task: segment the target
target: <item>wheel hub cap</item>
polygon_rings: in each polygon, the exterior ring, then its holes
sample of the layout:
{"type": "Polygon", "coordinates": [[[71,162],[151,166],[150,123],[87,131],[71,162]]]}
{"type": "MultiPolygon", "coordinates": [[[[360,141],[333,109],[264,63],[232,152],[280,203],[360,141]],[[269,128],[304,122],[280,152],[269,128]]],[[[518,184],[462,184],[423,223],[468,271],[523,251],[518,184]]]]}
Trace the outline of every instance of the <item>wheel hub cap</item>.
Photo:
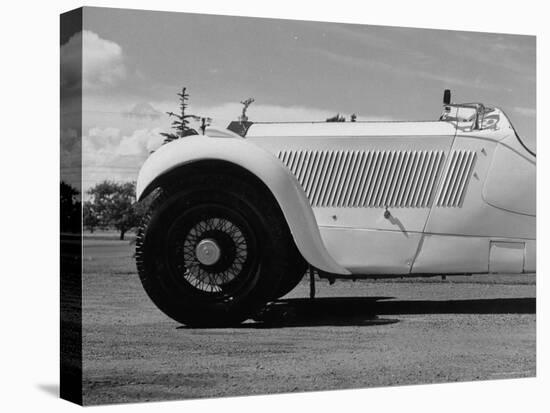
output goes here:
{"type": "Polygon", "coordinates": [[[201,264],[209,266],[214,264],[220,259],[221,253],[220,247],[218,245],[215,240],[208,238],[199,242],[196,248],[195,253],[196,257],[201,264]]]}

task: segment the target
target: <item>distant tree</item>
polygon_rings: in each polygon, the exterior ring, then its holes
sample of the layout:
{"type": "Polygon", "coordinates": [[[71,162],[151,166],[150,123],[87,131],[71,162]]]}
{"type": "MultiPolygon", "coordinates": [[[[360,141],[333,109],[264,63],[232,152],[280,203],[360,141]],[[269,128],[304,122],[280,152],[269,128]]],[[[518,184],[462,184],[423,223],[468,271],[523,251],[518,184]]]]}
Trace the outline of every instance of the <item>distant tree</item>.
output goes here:
{"type": "Polygon", "coordinates": [[[357,116],[355,113],[351,115],[350,120],[352,122],[356,122],[357,116]]]}
{"type": "Polygon", "coordinates": [[[140,206],[136,201],[135,188],[135,182],[130,182],[120,183],[109,181],[105,181],[96,185],[88,191],[92,198],[90,202],[90,206],[98,218],[101,226],[112,226],[120,232],[120,240],[124,240],[125,233],[139,224],[143,212],[140,206]]]}
{"type": "Polygon", "coordinates": [[[345,122],[346,120],[344,116],[342,116],[338,113],[334,116],[326,119],[326,122],[345,122]]]}
{"type": "Polygon", "coordinates": [[[95,210],[93,202],[87,201],[83,205],[83,225],[90,230],[92,234],[96,228],[101,226],[101,218],[95,210]]]}
{"type": "Polygon", "coordinates": [[[181,92],[177,94],[180,99],[180,108],[179,113],[167,112],[169,116],[176,119],[172,122],[172,127],[175,131],[175,133],[161,133],[161,135],[165,137],[164,144],[174,140],[188,136],[193,135],[198,135],[197,131],[189,126],[189,119],[196,119],[200,117],[190,114],[186,114],[187,104],[189,96],[187,92],[185,87],[183,87],[181,92]]]}
{"type": "Polygon", "coordinates": [[[61,180],[60,187],[60,226],[61,232],[65,232],[80,233],[81,214],[80,216],[81,203],[79,198],[80,192],[72,186],[61,180]]]}

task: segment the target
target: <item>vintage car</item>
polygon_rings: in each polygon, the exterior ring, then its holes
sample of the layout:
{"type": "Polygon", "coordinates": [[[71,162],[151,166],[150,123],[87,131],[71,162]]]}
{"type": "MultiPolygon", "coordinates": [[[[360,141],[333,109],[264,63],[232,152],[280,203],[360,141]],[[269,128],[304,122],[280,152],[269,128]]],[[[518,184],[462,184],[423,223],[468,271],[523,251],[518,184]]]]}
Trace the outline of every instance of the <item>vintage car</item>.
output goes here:
{"type": "Polygon", "coordinates": [[[148,295],[164,313],[181,323],[194,326],[236,324],[246,319],[271,301],[283,296],[297,285],[308,268],[331,281],[338,278],[357,279],[362,278],[535,272],[536,251],[535,154],[523,143],[503,111],[480,103],[452,104],[446,90],[442,117],[435,121],[232,123],[228,129],[206,129],[206,134],[179,139],[165,145],[151,155],[141,169],[137,183],[137,198],[149,200],[149,211],[140,228],[136,245],[136,257],[139,276],[148,295]]]}

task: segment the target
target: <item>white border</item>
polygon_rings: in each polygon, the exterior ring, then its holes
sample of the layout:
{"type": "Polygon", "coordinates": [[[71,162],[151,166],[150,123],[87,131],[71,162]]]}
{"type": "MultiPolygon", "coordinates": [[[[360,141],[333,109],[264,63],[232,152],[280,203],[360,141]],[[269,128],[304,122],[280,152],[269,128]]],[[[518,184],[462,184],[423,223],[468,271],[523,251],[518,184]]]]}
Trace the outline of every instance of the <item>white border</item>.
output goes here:
{"type": "MultiPolygon", "coordinates": [[[[78,408],[54,397],[42,388],[58,383],[59,316],[58,303],[58,252],[59,106],[58,102],[59,14],[83,4],[77,1],[35,2],[21,1],[4,3],[2,14],[2,88],[1,92],[2,122],[1,152],[2,200],[1,204],[2,280],[2,352],[2,405],[5,411],[66,412],[78,408]]],[[[300,409],[328,411],[341,410],[465,412],[488,411],[540,411],[548,388],[548,330],[545,316],[548,312],[548,292],[544,278],[549,270],[545,260],[547,220],[545,187],[547,172],[548,126],[543,124],[548,107],[543,92],[548,90],[549,31],[547,14],[542,1],[509,2],[480,0],[451,2],[433,1],[398,1],[374,2],[341,0],[323,3],[317,1],[279,0],[268,2],[239,0],[187,2],[160,0],[127,1],[88,1],[86,5],[271,17],[417,27],[500,32],[537,35],[537,71],[538,75],[537,126],[539,224],[538,239],[539,251],[537,296],[538,300],[537,324],[538,340],[537,363],[538,379],[531,379],[400,387],[273,396],[251,397],[103,407],[114,411],[182,411],[291,411],[300,409]]]]}

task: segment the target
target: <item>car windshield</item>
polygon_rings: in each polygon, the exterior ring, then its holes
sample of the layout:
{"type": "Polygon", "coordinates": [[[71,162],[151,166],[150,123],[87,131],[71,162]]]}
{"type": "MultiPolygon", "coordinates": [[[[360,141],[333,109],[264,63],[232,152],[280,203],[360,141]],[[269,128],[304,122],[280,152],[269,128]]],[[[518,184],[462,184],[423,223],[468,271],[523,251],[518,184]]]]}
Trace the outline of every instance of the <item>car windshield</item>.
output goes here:
{"type": "Polygon", "coordinates": [[[499,108],[481,105],[477,107],[471,106],[449,104],[444,106],[443,113],[439,120],[453,123],[457,129],[466,132],[470,132],[474,130],[481,131],[496,131],[500,130],[511,129],[522,146],[532,155],[536,156],[535,152],[528,147],[523,141],[513,126],[506,114],[499,108]],[[479,127],[476,127],[476,117],[479,109],[479,127]]]}
{"type": "Polygon", "coordinates": [[[469,129],[471,130],[475,129],[482,130],[492,129],[495,130],[499,128],[499,124],[503,113],[498,109],[491,107],[486,107],[482,105],[475,106],[455,105],[446,105],[440,120],[455,123],[457,128],[465,130],[469,129]]]}

